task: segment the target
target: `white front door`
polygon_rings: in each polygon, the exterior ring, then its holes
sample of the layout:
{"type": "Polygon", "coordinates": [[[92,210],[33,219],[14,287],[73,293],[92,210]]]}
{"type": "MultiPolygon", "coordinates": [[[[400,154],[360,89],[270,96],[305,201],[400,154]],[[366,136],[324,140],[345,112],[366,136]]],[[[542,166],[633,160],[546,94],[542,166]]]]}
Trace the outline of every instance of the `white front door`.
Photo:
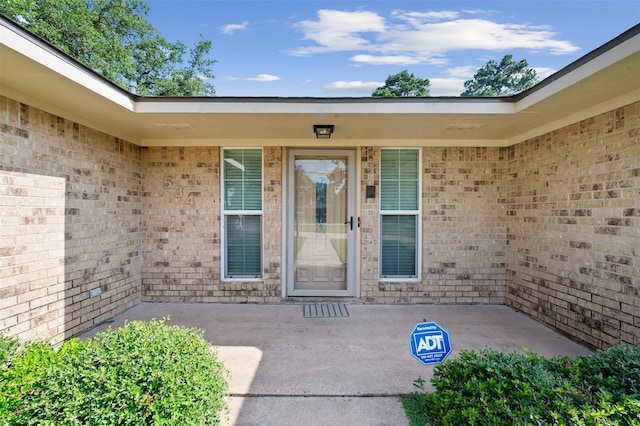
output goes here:
{"type": "Polygon", "coordinates": [[[355,210],[355,150],[299,150],[289,150],[288,169],[287,214],[287,296],[355,296],[355,245],[358,222],[355,210]]]}

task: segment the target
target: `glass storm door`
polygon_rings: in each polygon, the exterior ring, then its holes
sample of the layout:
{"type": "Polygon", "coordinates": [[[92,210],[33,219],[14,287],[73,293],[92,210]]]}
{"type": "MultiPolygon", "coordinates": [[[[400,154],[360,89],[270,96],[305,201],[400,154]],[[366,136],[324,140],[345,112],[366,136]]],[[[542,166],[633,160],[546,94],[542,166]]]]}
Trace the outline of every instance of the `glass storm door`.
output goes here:
{"type": "Polygon", "coordinates": [[[289,296],[354,296],[354,251],[357,220],[355,213],[353,196],[355,153],[351,151],[292,150],[289,157],[288,224],[288,272],[287,287],[289,296]]]}

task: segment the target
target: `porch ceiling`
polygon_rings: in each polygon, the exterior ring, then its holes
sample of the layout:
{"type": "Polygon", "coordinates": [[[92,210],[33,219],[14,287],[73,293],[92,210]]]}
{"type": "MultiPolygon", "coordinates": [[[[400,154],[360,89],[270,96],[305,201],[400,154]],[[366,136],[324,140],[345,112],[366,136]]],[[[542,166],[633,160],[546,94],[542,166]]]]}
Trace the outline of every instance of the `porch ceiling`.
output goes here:
{"type": "Polygon", "coordinates": [[[0,18],[0,93],[6,96],[144,146],[196,145],[291,146],[345,146],[374,145],[437,146],[507,146],[605,111],[640,100],[640,24],[547,79],[534,88],[517,96],[502,98],[460,98],[456,97],[402,98],[244,98],[222,97],[157,98],[135,96],[121,89],[4,18],[0,18]],[[312,124],[335,124],[335,131],[330,140],[316,140],[312,130],[312,124]]]}

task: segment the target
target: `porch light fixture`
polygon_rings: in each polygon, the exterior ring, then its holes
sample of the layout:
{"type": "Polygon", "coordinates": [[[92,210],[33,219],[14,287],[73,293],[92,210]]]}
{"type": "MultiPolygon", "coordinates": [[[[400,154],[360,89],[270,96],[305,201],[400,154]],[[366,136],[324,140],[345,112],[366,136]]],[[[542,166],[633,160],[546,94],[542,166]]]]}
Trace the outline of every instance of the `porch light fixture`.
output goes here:
{"type": "Polygon", "coordinates": [[[332,125],[313,125],[313,129],[315,134],[318,139],[329,139],[334,129],[334,125],[330,124],[332,125]]]}

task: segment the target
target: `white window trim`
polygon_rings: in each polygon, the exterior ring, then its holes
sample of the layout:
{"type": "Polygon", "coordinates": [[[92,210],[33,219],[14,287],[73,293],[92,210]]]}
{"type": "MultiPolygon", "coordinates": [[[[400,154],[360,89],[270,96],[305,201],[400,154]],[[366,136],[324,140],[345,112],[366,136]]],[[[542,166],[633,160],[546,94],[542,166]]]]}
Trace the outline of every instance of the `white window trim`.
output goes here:
{"type": "Polygon", "coordinates": [[[220,153],[220,231],[220,256],[221,266],[220,281],[228,283],[247,282],[264,282],[264,276],[264,212],[264,150],[260,147],[222,147],[220,153]],[[261,154],[261,184],[262,188],[261,193],[261,210],[225,210],[225,172],[224,150],[260,150],[261,154]],[[225,217],[234,215],[259,215],[261,219],[260,237],[263,244],[260,252],[261,260],[261,266],[260,277],[226,277],[227,273],[226,268],[226,231],[225,226],[226,222],[225,217]]]}
{"type": "Polygon", "coordinates": [[[380,196],[378,222],[379,223],[378,232],[379,249],[378,272],[378,280],[381,282],[421,282],[422,265],[422,183],[423,179],[422,166],[422,148],[407,148],[385,147],[380,149],[379,166],[380,174],[378,178],[379,187],[381,188],[382,172],[382,156],[381,154],[383,150],[411,150],[418,151],[418,198],[417,202],[418,210],[382,210],[381,199],[381,193],[380,196]],[[405,215],[416,216],[417,224],[416,230],[417,234],[416,243],[416,277],[382,277],[382,215],[405,215]]]}

